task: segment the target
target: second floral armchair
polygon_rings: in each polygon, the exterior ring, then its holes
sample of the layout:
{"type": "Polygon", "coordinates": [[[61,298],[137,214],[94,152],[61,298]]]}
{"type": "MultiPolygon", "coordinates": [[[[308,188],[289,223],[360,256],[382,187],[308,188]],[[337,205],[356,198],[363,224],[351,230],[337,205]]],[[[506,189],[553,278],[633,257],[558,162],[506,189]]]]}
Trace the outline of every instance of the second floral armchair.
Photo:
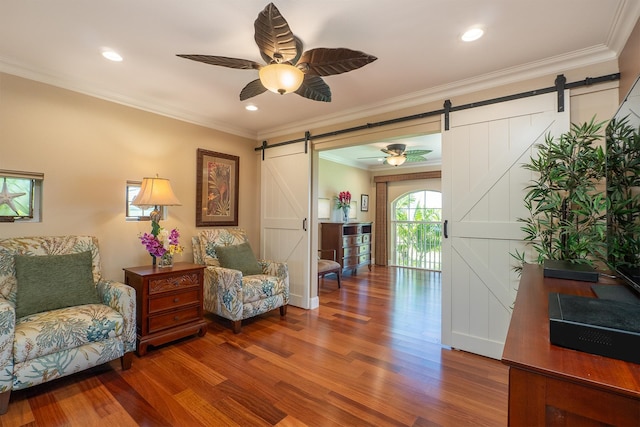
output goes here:
{"type": "Polygon", "coordinates": [[[256,260],[251,250],[245,231],[239,228],[203,229],[198,236],[192,237],[194,263],[206,265],[204,289],[204,309],[231,321],[234,333],[240,333],[242,320],[257,316],[279,307],[281,317],[285,318],[289,295],[289,278],[287,264],[265,260],[256,260]]]}

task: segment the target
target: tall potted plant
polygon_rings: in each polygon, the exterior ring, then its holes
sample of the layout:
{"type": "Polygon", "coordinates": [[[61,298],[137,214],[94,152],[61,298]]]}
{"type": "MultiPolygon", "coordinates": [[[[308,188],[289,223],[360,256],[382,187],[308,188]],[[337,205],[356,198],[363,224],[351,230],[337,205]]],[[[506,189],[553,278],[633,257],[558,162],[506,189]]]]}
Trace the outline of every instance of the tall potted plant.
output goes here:
{"type": "MultiPolygon", "coordinates": [[[[569,131],[555,138],[549,135],[545,136],[545,141],[537,146],[537,153],[523,167],[535,173],[524,200],[529,216],[517,220],[523,223],[522,229],[525,233],[525,241],[534,251],[535,262],[542,263],[545,259],[570,261],[574,263],[594,265],[596,260],[606,260],[606,243],[605,239],[606,227],[606,197],[602,188],[605,175],[605,156],[601,143],[603,136],[601,131],[604,122],[596,123],[594,119],[581,125],[572,124],[569,131]]],[[[520,263],[519,269],[525,261],[525,254],[517,251],[513,255],[520,263]]]]}

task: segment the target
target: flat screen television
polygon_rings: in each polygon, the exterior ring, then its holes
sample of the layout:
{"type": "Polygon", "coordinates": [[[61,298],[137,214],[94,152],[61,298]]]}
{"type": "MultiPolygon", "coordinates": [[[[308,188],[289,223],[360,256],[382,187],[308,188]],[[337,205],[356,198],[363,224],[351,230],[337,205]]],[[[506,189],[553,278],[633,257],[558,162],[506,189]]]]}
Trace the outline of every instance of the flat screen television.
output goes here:
{"type": "Polygon", "coordinates": [[[607,168],[607,197],[609,204],[607,211],[607,246],[609,267],[633,290],[636,297],[640,299],[640,139],[638,135],[640,130],[640,76],[629,91],[607,128],[606,144],[607,168]]]}

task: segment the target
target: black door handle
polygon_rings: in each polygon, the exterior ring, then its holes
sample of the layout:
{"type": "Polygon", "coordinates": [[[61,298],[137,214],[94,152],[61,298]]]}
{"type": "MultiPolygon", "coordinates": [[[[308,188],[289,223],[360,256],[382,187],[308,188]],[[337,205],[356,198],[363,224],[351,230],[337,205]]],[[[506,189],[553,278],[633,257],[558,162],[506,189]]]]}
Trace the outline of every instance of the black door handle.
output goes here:
{"type": "Polygon", "coordinates": [[[448,220],[445,220],[444,223],[444,231],[443,229],[444,238],[448,238],[448,220]]]}

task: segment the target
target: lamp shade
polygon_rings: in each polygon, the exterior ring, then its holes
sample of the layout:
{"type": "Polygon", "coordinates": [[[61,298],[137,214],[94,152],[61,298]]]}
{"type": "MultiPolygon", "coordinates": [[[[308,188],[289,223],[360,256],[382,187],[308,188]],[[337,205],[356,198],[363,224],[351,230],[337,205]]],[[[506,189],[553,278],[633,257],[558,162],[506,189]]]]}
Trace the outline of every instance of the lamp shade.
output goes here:
{"type": "Polygon", "coordinates": [[[259,71],[259,77],[261,82],[264,87],[273,92],[283,94],[296,91],[302,83],[304,78],[304,73],[296,67],[288,64],[279,64],[275,63],[262,67],[259,71]]]}
{"type": "Polygon", "coordinates": [[[391,156],[386,159],[386,162],[391,165],[396,166],[402,165],[406,161],[406,157],[404,156],[391,156]]]}
{"type": "Polygon", "coordinates": [[[156,178],[143,178],[139,193],[138,194],[131,203],[136,206],[140,207],[151,206],[177,206],[181,205],[180,201],[176,197],[171,187],[169,179],[154,177],[156,178]]]}

